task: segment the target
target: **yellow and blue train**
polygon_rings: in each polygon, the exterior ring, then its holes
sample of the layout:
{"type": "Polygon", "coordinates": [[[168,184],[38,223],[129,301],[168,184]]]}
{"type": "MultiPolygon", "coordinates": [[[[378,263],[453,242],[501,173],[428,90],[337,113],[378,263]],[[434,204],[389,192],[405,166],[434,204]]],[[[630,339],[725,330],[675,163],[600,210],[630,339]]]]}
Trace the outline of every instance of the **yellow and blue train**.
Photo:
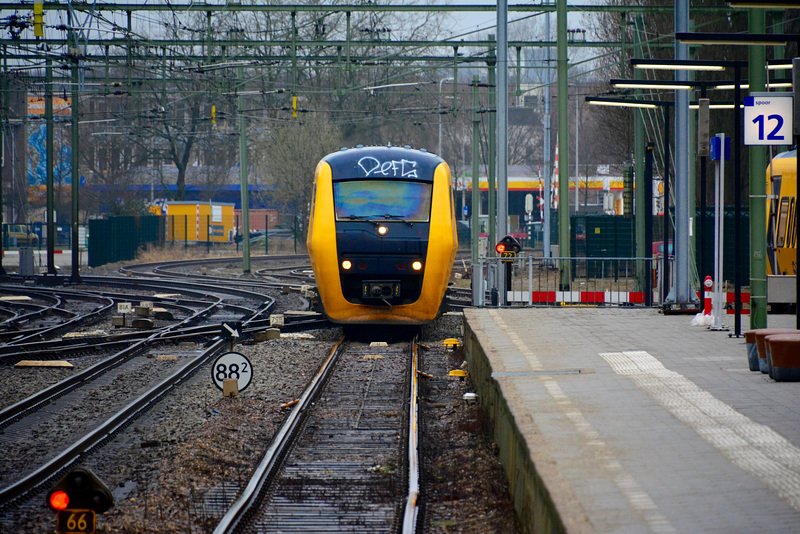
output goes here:
{"type": "Polygon", "coordinates": [[[778,154],[773,159],[767,170],[767,180],[768,190],[771,194],[771,200],[769,204],[768,217],[767,250],[768,254],[768,274],[785,275],[796,275],[796,227],[798,223],[796,219],[797,164],[796,149],[778,154]]]}
{"type": "Polygon", "coordinates": [[[336,324],[387,324],[420,325],[432,321],[439,313],[449,281],[458,245],[450,168],[444,160],[428,152],[407,147],[356,147],[331,153],[320,161],[315,172],[307,245],[321,300],[327,317],[336,324]]]}

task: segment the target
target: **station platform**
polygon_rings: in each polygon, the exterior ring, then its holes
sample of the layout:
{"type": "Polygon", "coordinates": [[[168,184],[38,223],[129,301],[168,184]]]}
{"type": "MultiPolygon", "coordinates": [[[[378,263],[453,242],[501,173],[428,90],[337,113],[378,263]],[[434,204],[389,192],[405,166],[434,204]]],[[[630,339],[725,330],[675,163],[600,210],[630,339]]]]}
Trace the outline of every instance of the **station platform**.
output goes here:
{"type": "MultiPolygon", "coordinates": [[[[482,403],[493,420],[495,437],[509,482],[512,499],[526,532],[669,533],[800,532],[800,382],[775,382],[767,375],[749,370],[744,337],[732,338],[729,333],[690,325],[692,316],[662,314],[653,309],[552,307],[548,308],[474,308],[465,310],[464,348],[470,375],[482,403]]],[[[794,328],[795,315],[769,315],[770,328],[794,328]]],[[[727,316],[724,323],[733,330],[733,317],[727,316]]]]}

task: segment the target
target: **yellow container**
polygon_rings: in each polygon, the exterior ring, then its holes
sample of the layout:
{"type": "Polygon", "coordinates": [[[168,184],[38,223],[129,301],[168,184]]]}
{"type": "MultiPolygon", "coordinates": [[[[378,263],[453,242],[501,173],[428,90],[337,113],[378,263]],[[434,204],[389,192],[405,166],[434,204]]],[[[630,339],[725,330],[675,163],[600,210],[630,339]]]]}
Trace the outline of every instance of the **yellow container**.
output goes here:
{"type": "Polygon", "coordinates": [[[191,201],[177,202],[169,202],[164,205],[164,213],[167,217],[167,241],[188,242],[211,242],[220,243],[232,241],[234,224],[234,204],[210,202],[203,203],[191,201]]]}

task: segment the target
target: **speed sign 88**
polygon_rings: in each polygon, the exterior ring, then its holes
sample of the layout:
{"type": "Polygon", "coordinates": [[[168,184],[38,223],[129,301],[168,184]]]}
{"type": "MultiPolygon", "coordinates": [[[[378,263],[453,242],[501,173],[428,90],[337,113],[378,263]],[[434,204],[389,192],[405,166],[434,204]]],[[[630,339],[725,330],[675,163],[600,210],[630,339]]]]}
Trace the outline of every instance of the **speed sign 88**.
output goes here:
{"type": "Polygon", "coordinates": [[[229,352],[221,355],[215,360],[212,369],[212,378],[216,387],[223,391],[224,380],[229,379],[235,379],[238,383],[238,391],[241,392],[250,384],[253,375],[253,371],[251,363],[245,356],[240,353],[234,352],[229,352]]]}

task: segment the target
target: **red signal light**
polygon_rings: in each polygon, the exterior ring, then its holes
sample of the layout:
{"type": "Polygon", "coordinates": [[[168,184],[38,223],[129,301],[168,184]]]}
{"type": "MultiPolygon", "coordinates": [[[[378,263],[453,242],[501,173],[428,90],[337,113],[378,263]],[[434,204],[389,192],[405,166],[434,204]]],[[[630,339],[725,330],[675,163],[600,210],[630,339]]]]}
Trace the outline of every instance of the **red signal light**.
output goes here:
{"type": "Polygon", "coordinates": [[[55,510],[64,510],[68,508],[69,502],[69,496],[65,491],[61,490],[57,490],[52,493],[49,498],[50,502],[50,506],[55,510]]]}
{"type": "Polygon", "coordinates": [[[513,258],[521,251],[521,247],[518,241],[510,234],[504,237],[496,244],[495,249],[500,256],[506,258],[513,258]]]}
{"type": "MultiPolygon", "coordinates": [[[[101,513],[106,511],[114,505],[113,495],[108,489],[89,469],[78,467],[69,472],[48,492],[45,500],[47,505],[55,511],[90,510],[95,513],[101,513]]],[[[71,532],[75,529],[67,529],[71,532]]],[[[78,529],[83,533],[83,529],[78,529]]]]}

